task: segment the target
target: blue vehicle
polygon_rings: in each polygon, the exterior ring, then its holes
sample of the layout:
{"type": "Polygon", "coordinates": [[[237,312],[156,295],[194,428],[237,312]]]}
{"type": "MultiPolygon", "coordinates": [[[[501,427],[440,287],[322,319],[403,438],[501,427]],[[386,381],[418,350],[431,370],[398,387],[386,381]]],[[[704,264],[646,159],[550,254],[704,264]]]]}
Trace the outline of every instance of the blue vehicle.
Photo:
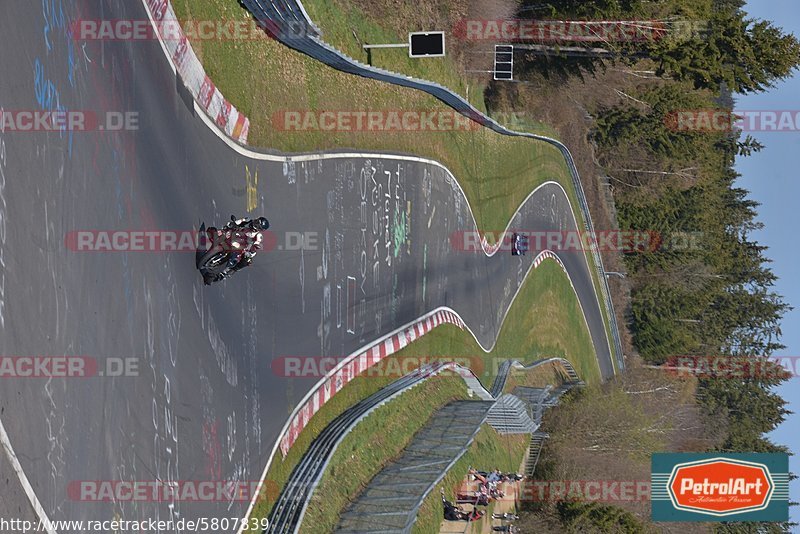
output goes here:
{"type": "Polygon", "coordinates": [[[511,252],[513,256],[525,255],[529,248],[528,236],[522,235],[515,232],[512,236],[511,241],[511,252]]]}

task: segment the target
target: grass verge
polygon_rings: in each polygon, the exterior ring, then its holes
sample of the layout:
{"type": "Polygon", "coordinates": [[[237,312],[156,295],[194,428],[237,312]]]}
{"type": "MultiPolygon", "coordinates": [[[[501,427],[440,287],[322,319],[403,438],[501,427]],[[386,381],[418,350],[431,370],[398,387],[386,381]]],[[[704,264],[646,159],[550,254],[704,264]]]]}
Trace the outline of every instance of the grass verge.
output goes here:
{"type": "MultiPolygon", "coordinates": [[[[437,13],[428,6],[407,2],[393,2],[389,5],[381,1],[364,2],[345,0],[305,0],[303,3],[311,19],[322,31],[324,40],[354,59],[381,68],[417,78],[436,82],[467,98],[479,110],[486,112],[482,95],[486,84],[477,78],[468,79],[456,59],[457,54],[453,54],[453,45],[460,44],[453,41],[452,27],[455,22],[447,12],[437,13]],[[408,32],[434,29],[445,32],[446,57],[410,58],[407,48],[363,50],[362,44],[408,43],[408,32]],[[426,28],[422,25],[435,25],[426,28]]],[[[490,79],[485,74],[480,79],[490,79]]],[[[451,1],[447,8],[453,7],[451,1]]]]}
{"type": "MultiPolygon", "coordinates": [[[[557,131],[549,125],[520,113],[503,113],[486,105],[484,93],[492,77],[488,71],[493,67],[493,43],[468,43],[459,38],[464,36],[455,30],[465,21],[466,13],[471,11],[470,18],[481,17],[474,9],[475,5],[470,6],[461,0],[430,0],[422,4],[389,0],[304,0],[304,4],[311,18],[322,30],[324,40],[347,55],[363,63],[419,79],[438,83],[463,97],[475,107],[510,129],[557,137],[557,131]],[[407,43],[409,31],[445,31],[446,45],[446,56],[433,58],[410,58],[407,49],[387,49],[367,51],[362,48],[363,44],[407,43]]],[[[499,10],[492,16],[503,18],[502,11],[506,9],[505,16],[512,17],[519,3],[515,0],[496,0],[499,10]]]]}
{"type": "Polygon", "coordinates": [[[576,297],[568,278],[554,261],[546,260],[535,269],[525,282],[509,312],[499,334],[497,343],[490,353],[485,353],[470,335],[455,328],[440,328],[416,341],[403,350],[403,355],[459,358],[480,359],[484,369],[476,373],[488,388],[496,374],[498,364],[507,359],[516,359],[524,363],[529,363],[539,359],[556,356],[566,358],[572,363],[583,380],[592,383],[600,381],[599,368],[589,333],[576,297]]]}
{"type": "MultiPolygon", "coordinates": [[[[262,40],[223,41],[192,40],[192,44],[207,72],[229,101],[251,119],[250,144],[290,152],[301,152],[350,148],[407,153],[440,161],[458,178],[473,208],[480,228],[497,231],[504,228],[510,216],[533,188],[547,180],[558,180],[571,193],[572,183],[565,162],[558,150],[544,142],[500,135],[485,128],[443,131],[360,131],[282,130],[285,111],[313,112],[321,110],[357,111],[370,110],[413,110],[452,113],[448,107],[423,92],[353,76],[332,69],[273,40],[266,38],[262,40]]],[[[234,0],[172,0],[176,13],[181,20],[236,20],[249,18],[249,14],[234,0]]]]}

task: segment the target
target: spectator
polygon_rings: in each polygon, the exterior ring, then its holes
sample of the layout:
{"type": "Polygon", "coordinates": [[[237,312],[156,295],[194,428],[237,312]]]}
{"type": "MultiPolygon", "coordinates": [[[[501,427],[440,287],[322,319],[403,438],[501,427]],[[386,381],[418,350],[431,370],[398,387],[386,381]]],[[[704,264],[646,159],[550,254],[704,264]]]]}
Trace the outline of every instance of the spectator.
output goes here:
{"type": "Polygon", "coordinates": [[[469,473],[474,479],[479,481],[482,484],[486,484],[487,480],[484,472],[480,472],[471,467],[469,469],[469,473]]]}
{"type": "Polygon", "coordinates": [[[444,495],[444,488],[441,492],[444,511],[444,519],[451,521],[474,521],[483,517],[484,512],[480,511],[473,505],[473,509],[472,512],[463,511],[460,506],[455,505],[447,500],[444,495]]]}

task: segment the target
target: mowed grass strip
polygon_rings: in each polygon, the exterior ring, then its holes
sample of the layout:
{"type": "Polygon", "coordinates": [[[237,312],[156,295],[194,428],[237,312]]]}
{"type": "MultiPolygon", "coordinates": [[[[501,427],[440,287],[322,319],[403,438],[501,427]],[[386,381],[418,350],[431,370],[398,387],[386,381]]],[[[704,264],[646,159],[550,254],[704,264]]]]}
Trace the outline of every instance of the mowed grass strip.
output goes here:
{"type": "MultiPolygon", "coordinates": [[[[535,140],[499,135],[472,122],[469,130],[443,131],[287,131],[283,129],[285,112],[299,112],[306,116],[318,117],[320,111],[434,111],[453,116],[455,112],[425,93],[342,73],[265,37],[257,40],[193,40],[192,44],[208,74],[228,100],[251,119],[250,144],[290,152],[303,152],[347,148],[405,153],[440,161],[458,178],[473,208],[480,227],[492,231],[502,230],[513,213],[533,188],[547,180],[558,180],[574,196],[568,170],[561,154],[552,146],[535,140]]],[[[250,20],[250,14],[234,0],[172,0],[176,13],[180,20],[250,20]]]]}
{"type": "Polygon", "coordinates": [[[577,298],[568,278],[554,260],[545,260],[527,278],[508,314],[499,334],[497,343],[490,353],[485,353],[471,335],[454,327],[440,327],[402,350],[402,354],[409,356],[430,357],[444,357],[473,360],[479,357],[483,367],[480,373],[475,373],[488,388],[496,375],[499,364],[508,359],[516,359],[526,364],[543,358],[563,357],[572,363],[582,380],[592,383],[600,382],[600,371],[592,341],[577,298]]]}
{"type": "MultiPolygon", "coordinates": [[[[531,119],[521,119],[525,114],[498,113],[485,105],[484,92],[493,75],[485,71],[493,69],[493,52],[494,42],[464,43],[465,13],[473,7],[461,0],[428,1],[423,4],[390,0],[305,0],[303,4],[314,22],[322,31],[324,40],[347,55],[363,63],[415,78],[438,83],[465,98],[475,107],[511,129],[556,137],[557,131],[547,124],[531,119]],[[407,48],[363,50],[362,45],[370,44],[407,43],[409,33],[420,31],[445,31],[446,57],[410,58],[407,48]]],[[[511,17],[517,4],[512,1],[505,6],[512,8],[506,14],[511,17]]]]}
{"type": "MultiPolygon", "coordinates": [[[[492,77],[491,72],[484,72],[493,68],[493,42],[467,43],[463,41],[467,13],[471,12],[470,18],[475,18],[474,7],[464,0],[429,0],[423,3],[388,0],[305,0],[303,4],[314,22],[322,31],[324,40],[347,55],[363,63],[415,78],[438,83],[465,98],[477,109],[487,114],[508,128],[557,138],[557,131],[547,124],[531,119],[521,119],[525,115],[498,112],[486,106],[484,93],[492,77]],[[446,57],[410,58],[407,48],[373,49],[369,53],[361,47],[366,44],[408,43],[408,33],[420,31],[445,31],[446,57]]],[[[516,9],[516,1],[506,1],[506,17],[512,17],[516,9]]],[[[501,12],[495,11],[495,17],[501,12]]]]}

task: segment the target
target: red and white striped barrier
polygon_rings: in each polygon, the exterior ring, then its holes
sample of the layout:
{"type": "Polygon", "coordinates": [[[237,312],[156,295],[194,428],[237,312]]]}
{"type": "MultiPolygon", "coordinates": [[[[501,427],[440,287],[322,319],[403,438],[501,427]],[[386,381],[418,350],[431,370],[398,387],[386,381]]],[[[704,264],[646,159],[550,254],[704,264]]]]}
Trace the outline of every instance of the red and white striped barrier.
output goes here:
{"type": "Polygon", "coordinates": [[[319,386],[306,399],[304,404],[295,414],[289,426],[280,443],[281,453],[285,456],[313,415],[332,397],[354,378],[383,359],[399,351],[413,341],[430,331],[438,325],[447,323],[455,325],[462,329],[465,325],[459,316],[448,310],[440,310],[431,313],[413,324],[390,336],[373,344],[351,359],[341,367],[329,374],[319,386]]]}
{"type": "Polygon", "coordinates": [[[162,44],[166,49],[181,79],[198,103],[227,135],[238,142],[246,144],[250,125],[250,121],[226,100],[207,75],[186,37],[181,30],[180,38],[176,38],[172,29],[180,27],[169,0],[144,0],[162,44]],[[170,28],[170,35],[166,36],[162,34],[164,28],[170,28]]]}
{"type": "MultiPolygon", "coordinates": [[[[464,330],[465,324],[458,315],[447,309],[432,312],[418,321],[387,338],[374,343],[333,371],[307,396],[296,411],[280,441],[281,453],[285,456],[313,415],[317,413],[324,404],[354,378],[383,359],[395,353],[441,324],[450,323],[464,330]]],[[[533,268],[537,267],[546,259],[552,259],[566,272],[565,266],[554,252],[547,250],[537,255],[533,262],[533,268]]]]}
{"type": "Polygon", "coordinates": [[[545,250],[540,253],[534,260],[533,264],[533,268],[537,268],[545,259],[550,259],[554,260],[558,264],[565,274],[569,275],[568,274],[564,265],[558,256],[553,252],[549,250],[545,250]]]}
{"type": "Polygon", "coordinates": [[[485,236],[481,236],[481,243],[485,253],[489,255],[493,255],[499,248],[502,244],[502,239],[505,235],[505,233],[497,243],[490,244],[485,236]]]}

